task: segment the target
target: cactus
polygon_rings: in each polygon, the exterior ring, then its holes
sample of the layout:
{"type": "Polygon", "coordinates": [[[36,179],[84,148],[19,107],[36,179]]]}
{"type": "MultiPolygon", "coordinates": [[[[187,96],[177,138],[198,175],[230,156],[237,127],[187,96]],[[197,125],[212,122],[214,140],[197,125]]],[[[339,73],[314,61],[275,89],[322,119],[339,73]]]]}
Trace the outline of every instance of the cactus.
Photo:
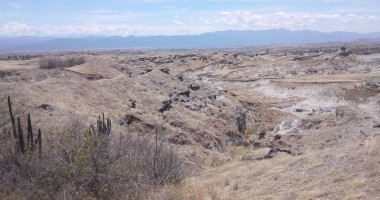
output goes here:
{"type": "Polygon", "coordinates": [[[104,113],[102,113],[102,133],[104,134],[105,133],[107,128],[104,120],[105,118],[104,117],[104,113]]]}
{"type": "Polygon", "coordinates": [[[107,130],[109,134],[111,131],[111,121],[108,117],[107,120],[107,130]]]}
{"type": "Polygon", "coordinates": [[[18,129],[19,141],[19,145],[21,152],[21,153],[25,153],[25,145],[24,141],[23,134],[20,121],[20,120],[19,116],[17,119],[18,125],[18,129]]]}
{"type": "Polygon", "coordinates": [[[39,148],[38,150],[39,154],[39,158],[41,161],[42,155],[42,142],[41,131],[42,130],[38,129],[38,133],[37,138],[35,141],[36,145],[38,142],[38,146],[39,148]]]}
{"type": "MultiPolygon", "coordinates": [[[[31,116],[32,115],[28,114],[27,121],[27,136],[26,147],[25,144],[24,137],[21,122],[20,117],[17,117],[17,125],[16,122],[15,118],[13,115],[10,97],[8,95],[8,104],[9,110],[12,126],[14,138],[19,139],[16,143],[16,150],[17,152],[21,152],[23,154],[28,150],[34,150],[36,144],[38,143],[39,147],[39,157],[41,160],[42,152],[42,144],[41,131],[42,130],[38,129],[38,136],[36,140],[34,140],[33,136],[33,132],[31,120],[31,116]]],[[[8,135],[10,135],[11,134],[9,130],[8,135]]]]}
{"type": "Polygon", "coordinates": [[[30,114],[28,114],[28,137],[27,146],[29,149],[29,142],[30,144],[30,149],[32,150],[34,149],[33,134],[31,120],[30,114]]]}
{"type": "MultiPolygon", "coordinates": [[[[98,134],[109,134],[111,131],[111,120],[108,118],[106,118],[106,123],[105,121],[104,112],[102,115],[102,118],[99,116],[97,120],[98,134]]],[[[91,128],[91,127],[90,125],[90,129],[94,129],[93,128],[93,127],[91,128]]]]}
{"type": "Polygon", "coordinates": [[[98,133],[101,133],[102,131],[103,125],[102,127],[102,122],[100,116],[99,117],[97,121],[98,133]]]}
{"type": "Polygon", "coordinates": [[[15,123],[15,119],[13,115],[11,104],[10,96],[8,96],[8,104],[10,115],[12,126],[14,138],[17,138],[16,127],[15,123]]]}
{"type": "Polygon", "coordinates": [[[246,128],[246,112],[242,112],[238,115],[241,115],[237,117],[236,122],[238,130],[241,134],[245,134],[246,128]]]}

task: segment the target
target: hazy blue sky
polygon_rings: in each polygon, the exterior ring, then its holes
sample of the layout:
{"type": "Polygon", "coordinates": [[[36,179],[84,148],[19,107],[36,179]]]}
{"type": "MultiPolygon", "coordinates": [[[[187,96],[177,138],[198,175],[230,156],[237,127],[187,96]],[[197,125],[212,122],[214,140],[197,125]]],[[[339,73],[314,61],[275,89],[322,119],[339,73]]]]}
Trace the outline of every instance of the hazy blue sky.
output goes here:
{"type": "Polygon", "coordinates": [[[380,32],[380,0],[106,0],[0,0],[0,36],[21,36],[25,35],[38,36],[85,36],[89,35],[104,36],[116,35],[120,36],[137,35],[173,35],[196,34],[207,32],[223,30],[258,30],[280,28],[295,30],[302,30],[306,29],[327,32],[337,31],[372,32],[380,32]]]}

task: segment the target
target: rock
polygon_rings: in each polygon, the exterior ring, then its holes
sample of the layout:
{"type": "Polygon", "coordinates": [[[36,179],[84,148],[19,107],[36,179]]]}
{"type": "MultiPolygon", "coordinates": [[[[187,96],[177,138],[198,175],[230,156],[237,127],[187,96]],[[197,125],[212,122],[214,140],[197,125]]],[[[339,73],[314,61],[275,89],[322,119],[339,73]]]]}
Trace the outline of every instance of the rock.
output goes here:
{"type": "Polygon", "coordinates": [[[159,112],[163,113],[163,112],[167,111],[172,108],[171,103],[172,105],[172,100],[166,100],[162,102],[163,106],[159,109],[159,112]]]}
{"type": "Polygon", "coordinates": [[[181,81],[183,81],[183,77],[181,76],[177,76],[177,78],[181,81]]]}
{"type": "Polygon", "coordinates": [[[253,147],[258,148],[262,145],[261,144],[260,142],[254,142],[253,147]]]}
{"type": "Polygon", "coordinates": [[[178,93],[178,95],[183,96],[190,97],[190,91],[188,91],[190,90],[178,93]]]}
{"type": "Polygon", "coordinates": [[[263,131],[259,133],[259,138],[257,139],[261,139],[265,138],[265,136],[266,132],[264,131],[263,131]]]}
{"type": "Polygon", "coordinates": [[[274,136],[274,140],[280,140],[281,139],[281,135],[278,134],[274,136]]]}
{"type": "Polygon", "coordinates": [[[214,93],[213,95],[209,95],[208,98],[211,100],[216,100],[216,95],[214,93]]]}
{"type": "Polygon", "coordinates": [[[169,74],[169,70],[170,71],[168,68],[164,68],[159,70],[164,73],[169,74]]]}
{"type": "Polygon", "coordinates": [[[136,108],[136,101],[132,99],[128,100],[131,102],[131,108],[136,108]]]}
{"type": "Polygon", "coordinates": [[[198,85],[190,85],[189,87],[191,90],[196,91],[200,89],[200,86],[198,85]]]}
{"type": "Polygon", "coordinates": [[[42,104],[39,106],[37,107],[40,108],[44,110],[51,111],[53,110],[53,107],[48,104],[42,104]]]}
{"type": "Polygon", "coordinates": [[[152,71],[152,69],[144,69],[142,73],[143,74],[141,75],[146,74],[152,71]]]}
{"type": "Polygon", "coordinates": [[[258,148],[260,149],[252,150],[243,155],[242,160],[261,160],[266,158],[271,150],[270,148],[258,148]]]}
{"type": "Polygon", "coordinates": [[[141,120],[133,115],[129,114],[127,114],[127,115],[120,119],[119,122],[120,125],[129,125],[133,122],[136,121],[141,122],[141,120]]]}

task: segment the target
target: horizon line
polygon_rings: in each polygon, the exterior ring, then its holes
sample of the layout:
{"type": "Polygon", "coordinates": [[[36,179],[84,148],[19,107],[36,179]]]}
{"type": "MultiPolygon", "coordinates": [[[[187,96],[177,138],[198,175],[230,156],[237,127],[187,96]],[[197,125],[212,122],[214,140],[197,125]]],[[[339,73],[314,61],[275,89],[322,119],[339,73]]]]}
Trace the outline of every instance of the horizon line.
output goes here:
{"type": "Polygon", "coordinates": [[[0,35],[0,38],[21,38],[25,37],[25,38],[29,37],[40,38],[82,38],[95,37],[102,38],[119,37],[123,38],[132,37],[137,37],[141,38],[146,37],[163,37],[184,36],[200,36],[206,34],[224,32],[240,32],[253,31],[251,32],[257,31],[255,32],[264,31],[276,31],[283,30],[291,32],[299,32],[308,31],[322,33],[330,34],[333,33],[344,33],[359,34],[364,35],[369,34],[380,33],[380,31],[368,32],[363,33],[359,32],[351,31],[337,30],[325,32],[326,31],[313,30],[309,29],[297,30],[292,30],[284,28],[278,28],[276,29],[269,29],[251,30],[253,29],[242,30],[232,29],[216,31],[206,32],[201,33],[197,34],[185,34],[165,35],[161,34],[155,35],[129,35],[125,36],[119,35],[73,35],[62,36],[56,35],[36,36],[32,35],[16,36],[4,36],[0,35]]]}

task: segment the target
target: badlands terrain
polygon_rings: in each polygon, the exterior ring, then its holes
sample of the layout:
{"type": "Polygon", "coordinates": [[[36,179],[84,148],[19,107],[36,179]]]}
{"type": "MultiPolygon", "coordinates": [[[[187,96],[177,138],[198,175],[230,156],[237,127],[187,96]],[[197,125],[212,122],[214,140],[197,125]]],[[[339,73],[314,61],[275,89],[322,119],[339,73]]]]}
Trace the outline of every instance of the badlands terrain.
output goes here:
{"type": "MultiPolygon", "coordinates": [[[[6,107],[6,97],[11,96],[14,107],[21,113],[32,113],[32,122],[43,130],[43,138],[60,129],[72,119],[82,119],[89,125],[102,113],[112,120],[113,137],[135,133],[153,134],[152,127],[157,124],[163,125],[165,135],[186,168],[186,175],[180,184],[162,187],[157,195],[166,194],[168,199],[314,199],[380,199],[380,44],[354,43],[350,44],[329,44],[270,47],[191,50],[127,50],[50,53],[27,56],[24,60],[13,54],[0,56],[0,89],[3,107],[6,107]],[[86,63],[74,66],[50,69],[40,69],[40,62],[49,58],[85,57],[86,63]]],[[[2,116],[8,117],[7,109],[2,116]]]]}

